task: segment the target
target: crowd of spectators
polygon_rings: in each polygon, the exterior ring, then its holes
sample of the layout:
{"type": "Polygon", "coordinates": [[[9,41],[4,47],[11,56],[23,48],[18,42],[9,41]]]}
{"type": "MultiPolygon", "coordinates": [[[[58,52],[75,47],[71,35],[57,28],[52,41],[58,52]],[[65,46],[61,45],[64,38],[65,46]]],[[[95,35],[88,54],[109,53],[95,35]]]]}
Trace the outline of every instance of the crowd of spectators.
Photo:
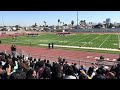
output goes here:
{"type": "MultiPolygon", "coordinates": [[[[76,63],[68,64],[68,62],[60,57],[55,61],[57,62],[52,62],[48,60],[44,59],[45,60],[29,57],[26,59],[24,55],[23,56],[17,55],[18,56],[13,55],[16,53],[10,54],[6,54],[2,52],[0,54],[0,79],[119,79],[120,77],[120,64],[114,65],[110,68],[107,67],[102,65],[103,66],[98,67],[98,65],[94,64],[93,64],[87,69],[86,70],[86,66],[82,65],[78,68],[76,63]]],[[[17,51],[15,50],[15,46],[12,46],[11,49],[13,51],[17,51]]]]}

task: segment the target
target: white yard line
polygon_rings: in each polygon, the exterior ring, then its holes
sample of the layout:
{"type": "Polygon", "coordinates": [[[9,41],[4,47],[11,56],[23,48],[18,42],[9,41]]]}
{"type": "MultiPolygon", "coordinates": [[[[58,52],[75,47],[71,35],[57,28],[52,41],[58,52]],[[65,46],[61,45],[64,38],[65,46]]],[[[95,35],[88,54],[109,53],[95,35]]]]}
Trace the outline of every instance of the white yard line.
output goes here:
{"type": "Polygon", "coordinates": [[[108,36],[102,43],[99,47],[99,48],[104,44],[111,34],[109,35],[108,36]]]}
{"type": "MultiPolygon", "coordinates": [[[[69,39],[72,40],[74,40],[74,38],[69,39]]],[[[56,44],[62,44],[60,42],[56,44]]],[[[58,41],[60,41],[59,39],[58,41]]],[[[78,38],[79,38],[79,37],[78,36],[78,38]]],[[[64,40],[63,39],[63,41],[64,41],[64,40]]]]}
{"type": "MultiPolygon", "coordinates": [[[[22,42],[15,42],[17,41],[13,42],[14,41],[8,43],[24,43],[22,42]]],[[[2,42],[6,43],[8,41],[2,41],[2,42]]]]}
{"type": "Polygon", "coordinates": [[[74,43],[79,42],[87,38],[91,37],[89,34],[88,37],[83,38],[78,40],[74,42],[69,44],[70,45],[74,43]]]}
{"type": "MultiPolygon", "coordinates": [[[[73,46],[68,46],[64,45],[66,46],[62,45],[53,45],[56,47],[62,47],[71,48],[75,48],[88,49],[96,50],[100,50],[113,51],[120,51],[120,50],[116,49],[104,48],[97,48],[89,47],[85,47],[73,46]]],[[[48,44],[40,44],[38,45],[44,46],[48,46],[48,44]]]]}
{"type": "MultiPolygon", "coordinates": [[[[100,36],[102,35],[100,35],[96,37],[95,38],[88,42],[89,43],[93,41],[99,37],[100,36]]],[[[86,45],[86,43],[82,45],[82,47],[86,45]]]]}

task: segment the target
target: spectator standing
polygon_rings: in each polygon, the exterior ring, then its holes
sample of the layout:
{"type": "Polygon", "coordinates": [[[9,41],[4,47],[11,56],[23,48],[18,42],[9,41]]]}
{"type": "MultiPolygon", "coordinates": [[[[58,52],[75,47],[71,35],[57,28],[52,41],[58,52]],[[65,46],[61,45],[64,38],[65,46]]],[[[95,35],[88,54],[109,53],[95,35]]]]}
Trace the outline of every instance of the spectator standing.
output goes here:
{"type": "Polygon", "coordinates": [[[51,79],[51,72],[50,68],[46,67],[45,68],[43,74],[43,79],[51,79]]]}
{"type": "Polygon", "coordinates": [[[48,45],[48,49],[50,49],[50,42],[48,45]]]}
{"type": "Polygon", "coordinates": [[[85,66],[83,65],[80,66],[82,67],[78,70],[84,70],[86,74],[87,71],[85,66]]]}
{"type": "Polygon", "coordinates": [[[60,55],[58,58],[58,62],[60,65],[62,61],[62,57],[60,55]]]}
{"type": "Polygon", "coordinates": [[[79,76],[80,74],[79,79],[93,79],[88,75],[86,74],[84,70],[80,70],[80,72],[79,76]]]}
{"type": "Polygon", "coordinates": [[[0,60],[0,79],[4,79],[4,75],[5,73],[3,69],[2,68],[2,62],[0,60]]]}
{"type": "Polygon", "coordinates": [[[49,67],[50,68],[51,68],[51,64],[50,64],[48,59],[46,64],[45,62],[45,66],[49,67]]]}
{"type": "Polygon", "coordinates": [[[13,51],[13,44],[11,47],[11,51],[13,51]]]}
{"type": "Polygon", "coordinates": [[[11,52],[14,57],[14,55],[13,50],[14,52],[14,46],[12,44],[11,48],[11,52]]]}
{"type": "Polygon", "coordinates": [[[74,72],[77,76],[79,69],[78,71],[77,64],[75,62],[73,66],[72,64],[72,67],[74,71],[74,72]]]}
{"type": "Polygon", "coordinates": [[[94,78],[92,79],[106,79],[105,74],[104,76],[105,72],[105,69],[104,71],[103,67],[101,67],[96,70],[96,75],[92,77],[94,78]]]}
{"type": "Polygon", "coordinates": [[[36,78],[37,74],[36,76],[36,71],[34,69],[30,69],[27,73],[26,75],[26,79],[38,79],[36,78]]]}
{"type": "Polygon", "coordinates": [[[54,43],[52,43],[52,49],[54,49],[54,43]]]}
{"type": "Polygon", "coordinates": [[[74,74],[74,71],[72,67],[70,66],[68,66],[68,68],[65,73],[65,77],[64,75],[63,79],[77,79],[74,74]]]}
{"type": "Polygon", "coordinates": [[[13,57],[17,57],[16,52],[16,46],[14,45],[13,44],[11,48],[13,57]]]}
{"type": "Polygon", "coordinates": [[[100,59],[104,60],[104,57],[102,56],[100,56],[100,59]]]}
{"type": "Polygon", "coordinates": [[[16,51],[16,46],[14,44],[14,51],[16,51]]]}

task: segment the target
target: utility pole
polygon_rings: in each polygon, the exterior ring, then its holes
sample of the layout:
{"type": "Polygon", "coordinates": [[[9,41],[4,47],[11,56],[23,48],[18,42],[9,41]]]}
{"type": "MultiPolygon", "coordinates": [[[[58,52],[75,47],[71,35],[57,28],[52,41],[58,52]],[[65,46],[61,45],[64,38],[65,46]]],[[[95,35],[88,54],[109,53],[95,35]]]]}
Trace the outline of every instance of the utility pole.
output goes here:
{"type": "Polygon", "coordinates": [[[2,15],[2,21],[4,27],[4,22],[3,17],[2,15]]]}
{"type": "Polygon", "coordinates": [[[77,12],[77,29],[78,27],[78,10],[77,12]]]}

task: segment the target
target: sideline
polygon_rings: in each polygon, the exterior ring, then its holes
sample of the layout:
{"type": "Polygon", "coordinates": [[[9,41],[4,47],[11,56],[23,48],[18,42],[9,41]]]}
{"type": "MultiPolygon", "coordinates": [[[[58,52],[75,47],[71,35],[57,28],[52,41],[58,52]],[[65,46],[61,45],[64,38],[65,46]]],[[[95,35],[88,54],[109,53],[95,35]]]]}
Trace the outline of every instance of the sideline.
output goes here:
{"type": "MultiPolygon", "coordinates": [[[[60,45],[53,45],[56,47],[61,47],[72,48],[76,48],[87,49],[100,50],[113,51],[120,51],[120,50],[116,49],[106,48],[97,48],[89,47],[85,47],[73,46],[60,45]]],[[[48,46],[48,44],[40,44],[38,45],[44,46],[48,46]]]]}

